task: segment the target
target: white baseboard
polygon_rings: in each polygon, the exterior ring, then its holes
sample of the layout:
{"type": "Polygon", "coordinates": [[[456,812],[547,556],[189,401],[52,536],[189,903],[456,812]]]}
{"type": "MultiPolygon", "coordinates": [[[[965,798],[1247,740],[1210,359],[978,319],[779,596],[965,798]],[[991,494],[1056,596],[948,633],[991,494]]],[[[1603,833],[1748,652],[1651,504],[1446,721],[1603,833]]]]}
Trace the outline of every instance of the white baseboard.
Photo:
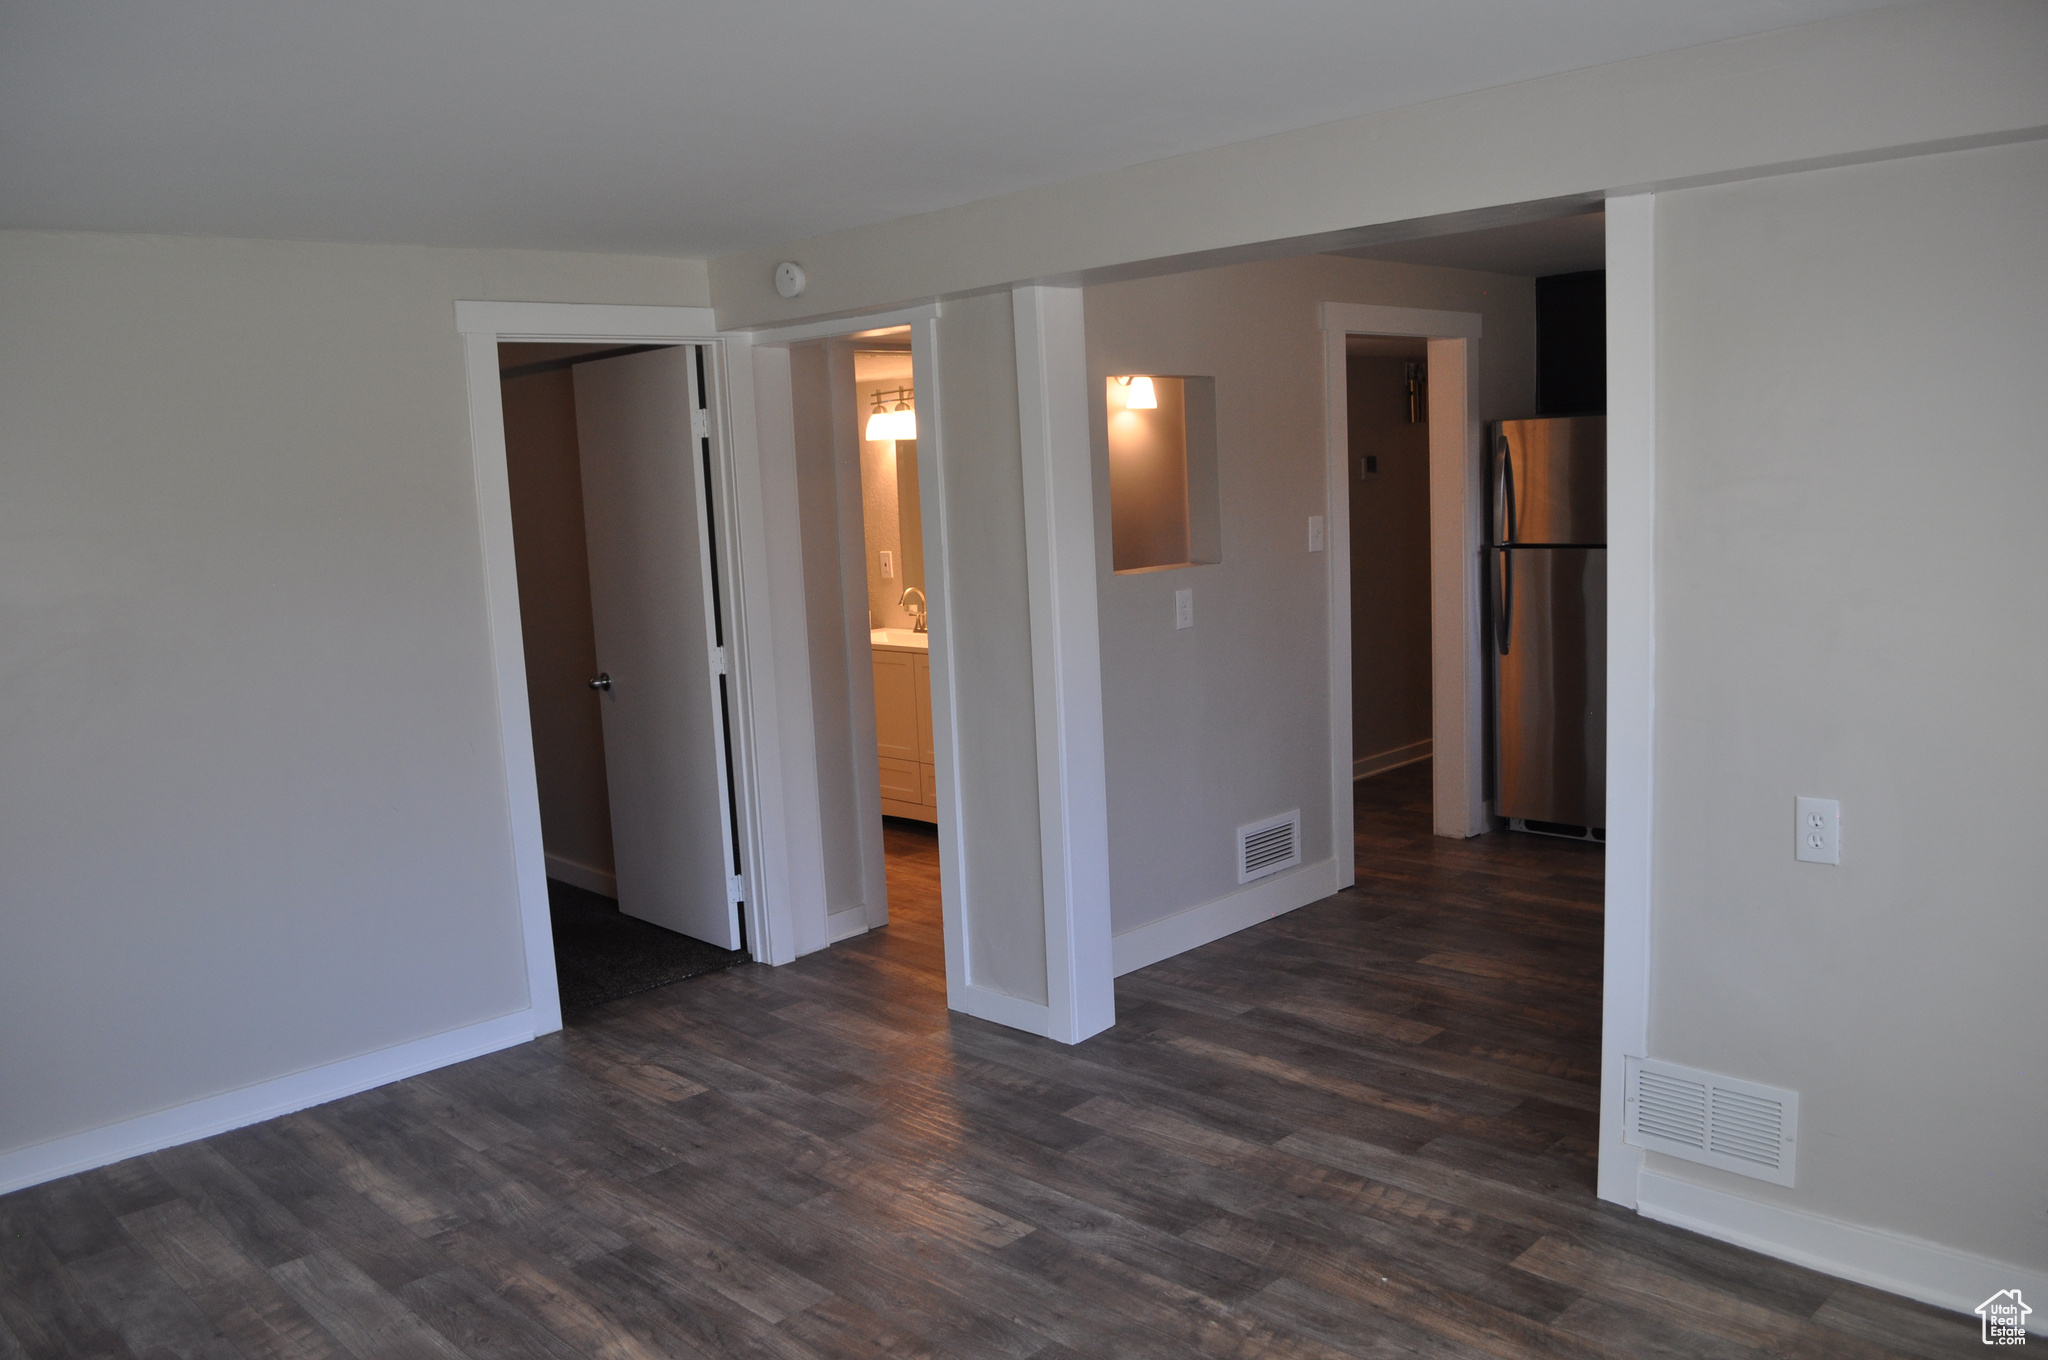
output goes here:
{"type": "MultiPolygon", "coordinates": [[[[1644,1216],[1852,1281],[1966,1315],[1999,1290],[2014,1288],[2048,1301],[2048,1272],[2004,1263],[1925,1240],[1752,1200],[1645,1168],[1638,1183],[1638,1209],[1644,1216]]],[[[2037,1305],[2029,1329],[2048,1336],[2048,1304],[2037,1305]]]]}
{"type": "Polygon", "coordinates": [[[1375,754],[1356,758],[1353,767],[1354,780],[1359,779],[1431,758],[1434,739],[1423,740],[1375,754]]]}
{"type": "Polygon", "coordinates": [[[593,867],[550,853],[545,855],[546,877],[616,900],[618,895],[615,875],[593,867]]]}
{"type": "Polygon", "coordinates": [[[970,984],[959,993],[948,991],[949,1008],[989,1021],[1043,1037],[1051,1037],[1050,1012],[1049,1006],[970,984]]]}
{"type": "Polygon", "coordinates": [[[1336,860],[1325,859],[1261,880],[1236,892],[1116,935],[1113,940],[1113,964],[1115,975],[1121,975],[1174,956],[1336,893],[1336,860]]]}
{"type": "Polygon", "coordinates": [[[836,943],[866,932],[870,928],[867,921],[865,907],[858,907],[827,915],[828,943],[836,943]]]}
{"type": "Polygon", "coordinates": [[[0,1154],[0,1194],[213,1135],[323,1103],[531,1040],[535,1035],[535,1013],[529,1009],[175,1106],[164,1110],[0,1154]]]}

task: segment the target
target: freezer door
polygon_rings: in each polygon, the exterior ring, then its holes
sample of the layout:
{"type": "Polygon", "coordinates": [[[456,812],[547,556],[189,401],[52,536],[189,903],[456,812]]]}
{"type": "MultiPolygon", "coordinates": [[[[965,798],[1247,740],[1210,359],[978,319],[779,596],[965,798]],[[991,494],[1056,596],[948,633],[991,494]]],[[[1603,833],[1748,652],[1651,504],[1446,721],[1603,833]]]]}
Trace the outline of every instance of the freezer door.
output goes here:
{"type": "Polygon", "coordinates": [[[1494,438],[1493,531],[1495,543],[1564,544],[1605,544],[1605,416],[1500,421],[1494,438]]]}
{"type": "Polygon", "coordinates": [[[1498,815],[1591,827],[1605,825],[1605,670],[1606,554],[1603,548],[1524,548],[1495,549],[1491,554],[1498,772],[1498,815]]]}

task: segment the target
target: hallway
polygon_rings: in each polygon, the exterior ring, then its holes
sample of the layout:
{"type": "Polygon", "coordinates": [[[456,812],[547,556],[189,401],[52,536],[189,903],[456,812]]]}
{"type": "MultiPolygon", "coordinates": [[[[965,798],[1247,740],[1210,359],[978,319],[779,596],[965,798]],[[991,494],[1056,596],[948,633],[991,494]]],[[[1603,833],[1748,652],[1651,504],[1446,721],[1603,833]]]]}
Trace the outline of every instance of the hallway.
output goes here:
{"type": "Polygon", "coordinates": [[[1072,1050],[944,1011],[933,836],[890,823],[892,925],[780,969],[746,965],[594,1009],[573,1031],[331,1104],[0,1199],[0,1356],[587,1357],[710,1356],[1157,1357],[1951,1355],[1975,1344],[1975,1323],[1640,1219],[1592,1198],[1599,993],[1600,851],[1504,834],[1457,844],[1428,835],[1426,763],[1357,786],[1358,888],[1119,980],[1117,1027],[1072,1050]]]}

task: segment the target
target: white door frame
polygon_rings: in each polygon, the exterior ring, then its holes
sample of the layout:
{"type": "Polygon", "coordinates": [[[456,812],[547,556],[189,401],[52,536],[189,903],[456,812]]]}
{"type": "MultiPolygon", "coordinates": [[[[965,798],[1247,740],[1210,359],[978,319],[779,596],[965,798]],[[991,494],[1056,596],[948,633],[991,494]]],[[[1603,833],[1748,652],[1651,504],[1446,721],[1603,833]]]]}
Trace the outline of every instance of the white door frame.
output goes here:
{"type": "Polygon", "coordinates": [[[1114,1007],[1095,567],[1093,492],[1080,290],[1022,287],[1013,292],[1031,620],[1047,989],[1044,1006],[983,985],[973,976],[967,943],[975,912],[956,756],[959,744],[950,529],[937,333],[940,305],[755,331],[749,338],[757,349],[905,326],[910,330],[919,422],[918,450],[941,864],[941,897],[949,1009],[1072,1044],[1111,1026],[1114,1007]]]}
{"type": "Polygon", "coordinates": [[[1607,721],[1601,1081],[1597,1195],[1635,1209],[1645,1154],[1625,1142],[1625,1068],[1627,1058],[1648,1056],[1651,927],[1653,903],[1656,453],[1655,195],[1635,194],[1605,200],[1607,423],[1607,721]]]}
{"type": "Polygon", "coordinates": [[[1476,313],[1328,302],[1322,305],[1325,362],[1327,551],[1332,830],[1339,889],[1355,883],[1355,863],[1345,848],[1353,843],[1353,787],[1348,415],[1346,336],[1360,334],[1421,338],[1427,342],[1430,467],[1430,545],[1432,693],[1433,815],[1435,834],[1460,838],[1482,834],[1491,824],[1484,798],[1483,731],[1484,664],[1478,554],[1483,544],[1484,476],[1479,457],[1484,435],[1478,411],[1477,353],[1482,317],[1476,313]]]}
{"type": "Polygon", "coordinates": [[[561,1022],[526,682],[497,348],[504,341],[697,344],[707,347],[706,379],[715,480],[725,493],[719,500],[720,571],[728,592],[728,659],[732,677],[732,762],[737,788],[745,875],[749,951],[758,960],[777,963],[788,949],[787,904],[780,889],[780,857],[762,817],[761,763],[755,757],[774,712],[755,703],[757,677],[749,661],[749,619],[739,603],[760,571],[761,535],[747,524],[749,502],[758,509],[758,480],[734,458],[734,415],[741,404],[727,399],[730,336],[719,336],[709,308],[461,301],[456,304],[457,326],[465,345],[472,451],[514,878],[523,931],[535,1035],[559,1030],[561,1022]]]}

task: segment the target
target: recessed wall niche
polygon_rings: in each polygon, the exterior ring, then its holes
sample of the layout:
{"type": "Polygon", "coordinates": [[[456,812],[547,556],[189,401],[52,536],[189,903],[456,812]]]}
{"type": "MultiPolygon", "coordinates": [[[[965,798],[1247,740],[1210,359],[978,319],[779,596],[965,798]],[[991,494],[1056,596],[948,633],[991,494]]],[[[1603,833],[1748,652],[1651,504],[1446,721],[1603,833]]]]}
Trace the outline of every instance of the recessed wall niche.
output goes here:
{"type": "Polygon", "coordinates": [[[1212,377],[1131,374],[1110,376],[1105,381],[1113,569],[1117,573],[1151,571],[1220,561],[1214,382],[1212,377]]]}

